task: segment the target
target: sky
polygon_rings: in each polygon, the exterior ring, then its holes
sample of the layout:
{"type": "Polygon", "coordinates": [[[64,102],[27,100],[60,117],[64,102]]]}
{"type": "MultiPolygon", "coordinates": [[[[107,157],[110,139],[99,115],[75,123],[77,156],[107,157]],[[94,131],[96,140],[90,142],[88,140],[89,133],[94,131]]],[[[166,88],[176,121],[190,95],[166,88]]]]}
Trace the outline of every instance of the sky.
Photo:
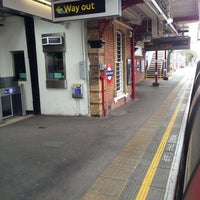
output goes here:
{"type": "Polygon", "coordinates": [[[197,39],[199,34],[199,39],[200,39],[200,35],[199,31],[200,32],[199,28],[200,28],[199,24],[200,22],[196,22],[189,25],[190,26],[188,35],[191,37],[191,50],[195,51],[197,53],[199,61],[200,59],[200,40],[198,40],[197,39]]]}

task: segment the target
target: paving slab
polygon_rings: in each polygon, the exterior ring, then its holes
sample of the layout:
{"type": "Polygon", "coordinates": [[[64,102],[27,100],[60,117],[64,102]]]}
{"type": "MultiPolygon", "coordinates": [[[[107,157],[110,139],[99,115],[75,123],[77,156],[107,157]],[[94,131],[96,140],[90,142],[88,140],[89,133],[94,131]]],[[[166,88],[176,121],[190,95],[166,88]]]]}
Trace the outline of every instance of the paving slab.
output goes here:
{"type": "Polygon", "coordinates": [[[137,99],[128,103],[120,108],[112,111],[104,118],[83,117],[45,116],[35,116],[10,124],[4,124],[0,128],[0,197],[4,200],[74,200],[82,199],[85,200],[116,200],[122,198],[123,191],[129,188],[136,192],[140,186],[137,183],[130,180],[133,174],[148,145],[154,137],[153,128],[158,129],[163,120],[159,121],[162,116],[166,114],[169,104],[163,104],[167,98],[172,102],[175,95],[170,95],[174,89],[180,90],[179,84],[187,72],[183,68],[167,81],[160,81],[160,87],[152,87],[152,81],[143,81],[137,84],[137,99]],[[162,105],[162,109],[157,109],[162,105]],[[110,183],[113,179],[113,185],[110,183]],[[133,188],[127,187],[133,185],[133,188]]]}

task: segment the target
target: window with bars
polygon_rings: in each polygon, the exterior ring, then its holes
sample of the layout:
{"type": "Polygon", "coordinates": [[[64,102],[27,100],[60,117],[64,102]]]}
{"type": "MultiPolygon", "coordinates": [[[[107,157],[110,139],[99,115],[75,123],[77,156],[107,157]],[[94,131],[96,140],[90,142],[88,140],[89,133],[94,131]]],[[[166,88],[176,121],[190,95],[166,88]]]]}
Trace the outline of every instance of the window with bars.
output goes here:
{"type": "Polygon", "coordinates": [[[116,34],[116,85],[117,95],[122,93],[123,91],[123,68],[122,51],[122,36],[121,32],[117,31],[116,34]]]}

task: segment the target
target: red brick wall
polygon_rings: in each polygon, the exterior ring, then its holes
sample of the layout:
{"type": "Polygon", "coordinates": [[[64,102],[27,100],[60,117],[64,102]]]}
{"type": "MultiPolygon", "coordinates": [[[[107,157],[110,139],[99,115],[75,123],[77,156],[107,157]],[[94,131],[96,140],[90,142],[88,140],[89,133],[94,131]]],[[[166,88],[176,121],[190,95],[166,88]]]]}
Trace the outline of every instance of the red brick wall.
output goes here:
{"type": "MultiPolygon", "coordinates": [[[[120,23],[115,23],[111,20],[100,20],[98,23],[98,20],[93,20],[88,23],[88,40],[93,39],[102,39],[106,41],[105,45],[100,49],[91,49],[89,46],[88,49],[89,57],[91,65],[90,66],[90,89],[91,115],[99,116],[103,116],[102,99],[102,86],[101,81],[99,77],[100,76],[99,65],[104,64],[110,64],[115,72],[115,55],[116,49],[115,45],[116,35],[116,31],[120,31],[123,36],[123,63],[124,69],[123,67],[124,75],[124,93],[129,95],[118,100],[115,102],[114,100],[116,96],[115,83],[115,75],[109,83],[106,76],[104,81],[105,89],[105,108],[108,113],[110,109],[111,110],[121,106],[131,99],[132,90],[132,86],[127,84],[127,65],[126,61],[131,58],[131,39],[129,36],[129,31],[126,27],[119,24],[120,23]]],[[[142,80],[144,77],[144,73],[136,72],[136,81],[142,80]]]]}
{"type": "MultiPolygon", "coordinates": [[[[105,62],[108,66],[108,64],[112,67],[113,71],[115,68],[115,64],[114,49],[114,42],[113,44],[114,38],[113,29],[112,20],[107,24],[106,31],[104,33],[103,37],[104,37],[106,41],[105,48],[105,62]]],[[[106,95],[105,99],[106,103],[106,108],[108,111],[111,107],[115,94],[115,77],[113,76],[111,80],[112,81],[108,81],[106,76],[106,95]]]]}

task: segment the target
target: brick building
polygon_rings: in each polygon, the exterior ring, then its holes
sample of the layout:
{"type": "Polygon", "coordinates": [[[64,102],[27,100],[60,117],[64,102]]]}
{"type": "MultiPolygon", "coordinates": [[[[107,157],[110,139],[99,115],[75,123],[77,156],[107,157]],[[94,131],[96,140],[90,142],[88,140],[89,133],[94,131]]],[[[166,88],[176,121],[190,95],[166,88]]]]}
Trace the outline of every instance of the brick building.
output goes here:
{"type": "MultiPolygon", "coordinates": [[[[0,41],[1,46],[0,51],[0,91],[4,99],[10,99],[13,93],[5,93],[5,91],[17,91],[16,88],[21,87],[20,94],[23,98],[22,102],[16,101],[16,109],[12,109],[11,101],[3,101],[2,111],[0,119],[0,123],[6,118],[29,113],[47,115],[90,116],[105,116],[109,111],[119,107],[134,98],[136,93],[135,88],[136,82],[144,78],[144,55],[142,44],[135,41],[135,29],[121,17],[109,16],[102,16],[84,19],[64,21],[55,23],[52,20],[52,12],[51,2],[45,1],[46,3],[35,1],[14,0],[12,1],[4,0],[0,5],[2,12],[2,23],[0,27],[1,36],[0,41]],[[92,47],[92,42],[97,45],[92,47]]],[[[106,1],[107,5],[111,1],[106,1]]]]}
{"type": "Polygon", "coordinates": [[[87,32],[89,44],[88,47],[88,55],[90,66],[89,75],[90,97],[90,112],[92,116],[105,116],[109,111],[123,105],[124,104],[134,98],[132,94],[135,89],[135,84],[136,82],[144,79],[144,53],[141,46],[139,46],[135,49],[136,44],[134,40],[133,29],[121,21],[121,19],[117,20],[109,19],[102,19],[100,20],[91,20],[87,22],[87,32]],[[103,40],[106,43],[100,48],[92,48],[90,44],[91,39],[93,41],[103,40]],[[113,71],[113,76],[109,77],[105,75],[108,70],[109,66],[113,71]],[[135,67],[133,69],[132,64],[133,64],[132,59],[134,59],[134,63],[135,67]],[[101,70],[101,66],[105,66],[104,70],[101,70]],[[138,54],[136,49],[140,50],[138,54]]]}

